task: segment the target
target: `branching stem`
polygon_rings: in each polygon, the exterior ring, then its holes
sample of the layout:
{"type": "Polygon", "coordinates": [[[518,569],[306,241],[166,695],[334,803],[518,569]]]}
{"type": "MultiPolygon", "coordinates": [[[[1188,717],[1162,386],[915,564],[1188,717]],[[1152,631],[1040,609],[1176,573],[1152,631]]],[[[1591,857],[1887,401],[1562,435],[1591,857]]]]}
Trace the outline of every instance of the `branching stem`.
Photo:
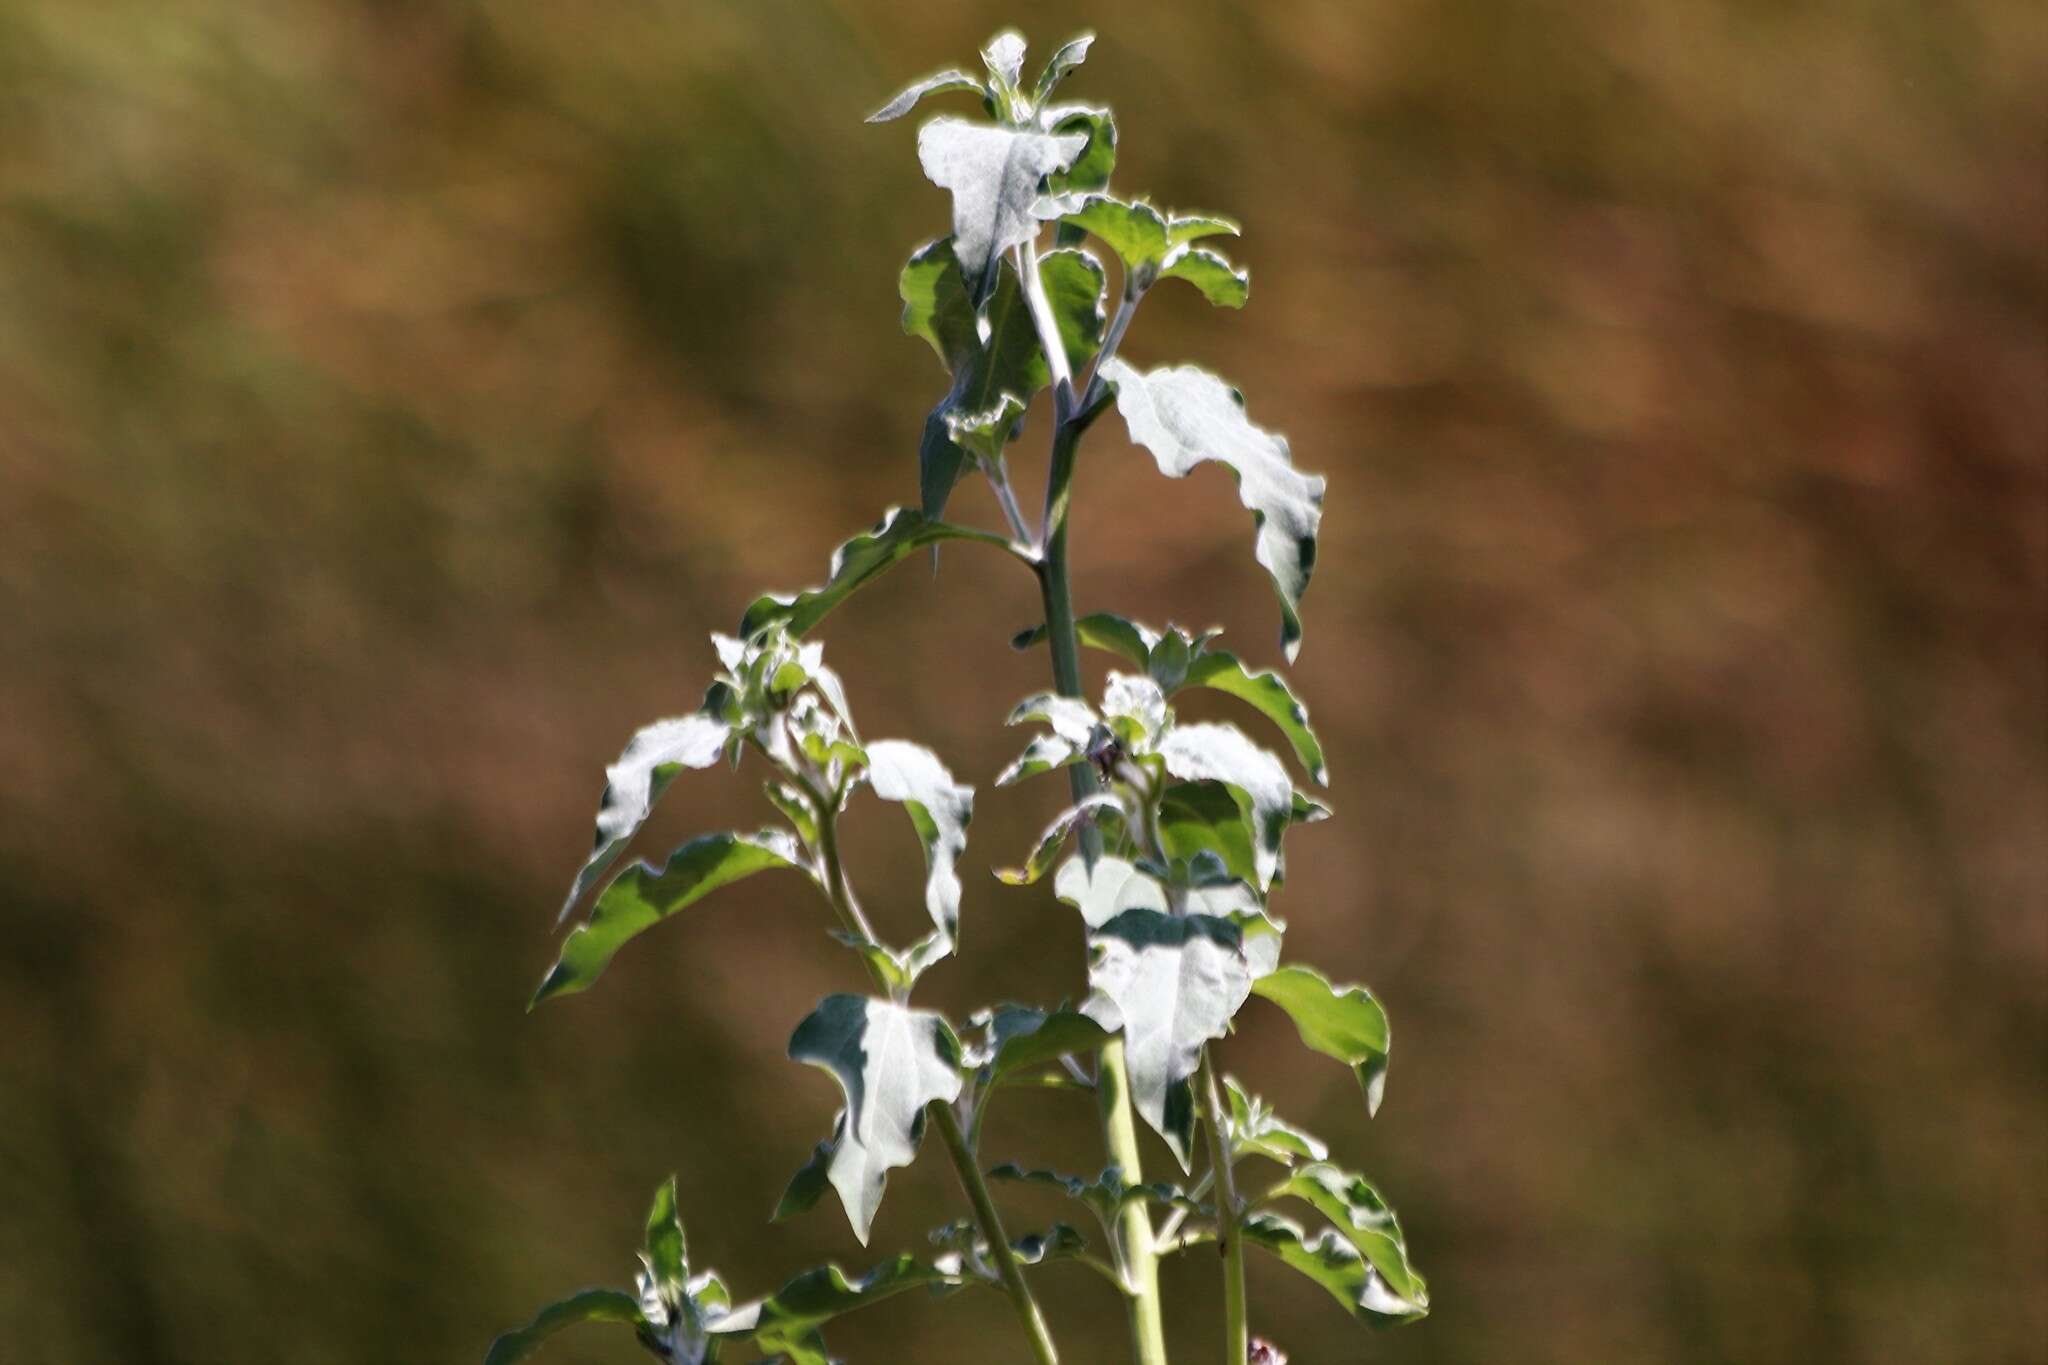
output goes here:
{"type": "MultiPolygon", "coordinates": [[[[1035,250],[1028,245],[1019,250],[1020,271],[1043,345],[1055,376],[1056,413],[1043,522],[1043,542],[1038,569],[1056,689],[1064,696],[1082,697],[1079,649],[1068,572],[1068,516],[1079,438],[1070,374],[1038,272],[1035,250]]],[[[1129,1283],[1129,1312],[1136,1365],[1167,1365],[1153,1220],[1143,1201],[1134,1201],[1121,1211],[1122,1250],[1129,1283]]],[[[1121,1167],[1126,1182],[1142,1182],[1142,1164],[1122,1038],[1112,1038],[1102,1051],[1096,1085],[1108,1156],[1121,1167]]],[[[1096,778],[1090,764],[1075,764],[1068,769],[1076,803],[1096,792],[1096,778]]],[[[1092,861],[1101,852],[1100,832],[1091,825],[1083,830],[1083,855],[1092,861]]]]}
{"type": "Polygon", "coordinates": [[[935,1100],[926,1107],[928,1115],[944,1141],[1004,1287],[1017,1312],[1039,1365],[1057,1365],[1057,1354],[1045,1322],[1014,1253],[975,1156],[951,1104],[935,1100]]]}

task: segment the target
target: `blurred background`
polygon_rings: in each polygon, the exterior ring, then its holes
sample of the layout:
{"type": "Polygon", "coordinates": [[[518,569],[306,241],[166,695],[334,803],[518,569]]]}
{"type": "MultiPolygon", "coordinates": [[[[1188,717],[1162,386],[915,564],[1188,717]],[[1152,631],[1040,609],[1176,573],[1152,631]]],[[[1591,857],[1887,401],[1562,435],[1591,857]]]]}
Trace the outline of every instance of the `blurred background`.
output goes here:
{"type": "MultiPolygon", "coordinates": [[[[765,1216],[836,1108],[831,1080],[781,1056],[814,997],[858,980],[797,887],[749,883],[630,947],[597,991],[524,1015],[609,762],[637,724],[692,707],[746,600],[819,580],[832,545],[915,493],[914,443],[944,375],[897,326],[896,269],[948,220],[902,125],[860,123],[888,93],[1016,23],[1044,54],[1083,26],[1101,35],[1071,94],[1115,103],[1122,191],[1241,216],[1254,297],[1240,316],[1170,286],[1148,300],[1125,353],[1216,368],[1331,486],[1298,683],[1332,752],[1334,819],[1294,837],[1290,949],[1380,993],[1398,1035],[1386,1109],[1368,1125],[1351,1081],[1256,1001],[1225,1059],[1379,1182],[1402,1212],[1438,1310],[1417,1328],[1369,1336],[1277,1266],[1254,1266],[1255,1323],[1306,1365],[1340,1362],[2016,1362],[2048,1359],[2048,222],[2048,13],[2036,1],[1585,4],[1554,0],[1075,4],[460,0],[4,0],[0,34],[0,1357],[14,1363],[465,1361],[560,1290],[626,1280],[650,1190],[677,1170],[694,1252],[752,1294],[822,1256],[858,1266],[950,1217],[958,1196],[942,1161],[898,1172],[868,1252],[832,1206],[775,1229],[765,1216]]],[[[866,734],[916,736],[982,785],[1018,742],[997,723],[1046,668],[1005,641],[1037,618],[1031,582],[997,557],[950,549],[938,575],[906,565],[823,629],[866,734]]],[[[1167,483],[1107,420],[1084,452],[1076,538],[1080,606],[1223,627],[1252,660],[1277,663],[1277,613],[1224,475],[1167,483]]],[[[984,789],[968,857],[967,951],[923,992],[950,1011],[1078,991],[1083,953],[1070,911],[980,871],[1016,859],[1061,793],[984,789]]],[[[855,1362],[1024,1359],[1004,1302],[898,1300],[833,1334],[855,1362]]],[[[861,807],[855,867],[883,921],[915,925],[920,856],[897,812],[861,807]]],[[[1094,1153],[1084,1104],[994,1115],[987,1154],[1083,1168],[1094,1153]]],[[[1039,1276],[1072,1361],[1122,1359],[1121,1310],[1071,1266],[1039,1276]]],[[[679,781],[640,848],[764,817],[750,775],[679,781]]],[[[1220,1312],[1211,1259],[1168,1272],[1180,1356],[1209,1359],[1220,1312]]],[[[588,1328],[548,1360],[634,1360],[627,1337],[588,1328]]],[[[1066,1214],[1013,1191],[1013,1227],[1066,1214]]],[[[967,489],[958,515],[995,524],[985,490],[967,489]]],[[[1028,486],[1043,466],[1036,429],[1017,454],[1028,486]]]]}

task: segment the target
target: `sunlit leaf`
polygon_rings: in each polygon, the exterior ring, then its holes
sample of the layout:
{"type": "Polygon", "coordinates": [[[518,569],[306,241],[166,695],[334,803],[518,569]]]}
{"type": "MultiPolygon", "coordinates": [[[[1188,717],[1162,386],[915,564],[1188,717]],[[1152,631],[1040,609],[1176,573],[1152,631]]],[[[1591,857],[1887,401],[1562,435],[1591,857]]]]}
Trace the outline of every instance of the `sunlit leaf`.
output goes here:
{"type": "Polygon", "coordinates": [[[1380,1273],[1337,1229],[1323,1228],[1311,1237],[1293,1221],[1270,1214],[1255,1214],[1245,1219],[1241,1229],[1245,1240],[1274,1254],[1284,1263],[1320,1285],[1350,1313],[1363,1320],[1381,1325],[1410,1321],[1425,1315],[1428,1309],[1394,1291],[1380,1273]]]}
{"type": "Polygon", "coordinates": [[[1172,253],[1159,273],[1160,278],[1181,279],[1194,285],[1212,305],[1241,309],[1249,297],[1249,274],[1231,263],[1219,253],[1201,248],[1192,248],[1172,253]]]}
{"type": "Polygon", "coordinates": [[[1372,1264],[1391,1293],[1415,1307],[1415,1317],[1428,1308],[1428,1289],[1422,1276],[1413,1268],[1397,1217],[1371,1183],[1357,1175],[1321,1161],[1295,1169],[1279,1190],[1314,1207],[1372,1264]]]}
{"type": "Polygon", "coordinates": [[[494,1341],[485,1358],[485,1365],[513,1365],[534,1353],[549,1337],[568,1327],[587,1322],[606,1322],[638,1326],[642,1319],[639,1303],[633,1295],[614,1289],[587,1289],[543,1308],[528,1326],[501,1335],[494,1341]]]}
{"type": "Polygon", "coordinates": [[[1199,686],[1221,691],[1245,701],[1278,726],[1303,765],[1319,785],[1327,785],[1328,773],[1322,748],[1311,726],[1307,710],[1277,671],[1250,672],[1230,651],[1205,649],[1191,659],[1183,686],[1199,686]]]}
{"type": "Polygon", "coordinates": [[[1189,1196],[1183,1188],[1167,1182],[1126,1183],[1120,1166],[1111,1164],[1092,1180],[1046,1169],[1025,1169],[1012,1161],[991,1169],[987,1174],[994,1179],[1037,1185],[1057,1190],[1085,1206],[1107,1225],[1124,1206],[1133,1203],[1148,1202],[1195,1212],[1208,1212],[1210,1207],[1189,1196]]]}
{"type": "Polygon", "coordinates": [[[686,1235],[677,1209],[675,1176],[671,1175],[657,1190],[646,1219],[642,1254],[647,1273],[663,1299],[668,1302],[678,1301],[685,1294],[689,1273],[686,1235]]]}
{"type": "Polygon", "coordinates": [[[1013,30],[1006,30],[997,34],[983,51],[982,56],[992,81],[1000,90],[1015,91],[1021,86],[1022,67],[1027,51],[1025,39],[1013,30]]]}
{"type": "MultiPolygon", "coordinates": [[[[1084,135],[1087,143],[1067,168],[1047,176],[1047,194],[1032,206],[1034,214],[1046,218],[1081,206],[1090,195],[1105,192],[1116,164],[1118,129],[1109,108],[1084,104],[1064,104],[1041,109],[1040,124],[1047,132],[1084,135]]],[[[1077,225],[1062,222],[1056,227],[1058,246],[1073,246],[1083,240],[1087,232],[1077,225]]]]}
{"type": "Polygon", "coordinates": [[[1376,1114],[1383,1095],[1390,1045],[1389,1023],[1379,1002],[1362,986],[1335,986],[1313,968],[1292,964],[1278,969],[1254,983],[1254,992],[1280,1006],[1294,1022],[1305,1046],[1350,1065],[1359,1079],[1370,1114],[1376,1114]]]}
{"type": "Polygon", "coordinates": [[[926,907],[936,927],[957,946],[961,885],[956,864],[966,845],[966,830],[973,814],[973,787],[956,783],[948,769],[927,749],[905,741],[884,740],[868,743],[868,783],[879,797],[903,804],[923,843],[928,867],[926,907]]]}
{"type": "Polygon", "coordinates": [[[791,835],[779,830],[763,830],[751,835],[724,833],[701,836],[677,848],[660,869],[641,861],[616,878],[597,899],[587,921],[573,930],[564,941],[558,961],[539,986],[531,1004],[588,989],[626,942],[719,888],[763,870],[802,867],[802,853],[791,835]]]}
{"type": "Polygon", "coordinates": [[[1034,103],[1042,106],[1067,75],[1084,63],[1095,36],[1091,32],[1083,32],[1060,47],[1049,61],[1039,77],[1034,94],[1034,103]]]}
{"type": "Polygon", "coordinates": [[[1328,1148],[1320,1139],[1281,1118],[1261,1099],[1246,1092],[1233,1077],[1225,1076],[1222,1081],[1228,1098],[1230,1133],[1234,1156],[1258,1156],[1292,1168],[1298,1161],[1321,1161],[1329,1156],[1328,1148]]]}
{"type": "Polygon", "coordinates": [[[910,1163],[922,1138],[928,1102],[955,1100],[962,1086],[959,1042],[943,1016],[892,1002],[841,994],[829,996],[798,1026],[789,1043],[790,1058],[826,1069],[836,1078],[846,1096],[846,1127],[829,1163],[829,1181],[840,1195],[857,1238],[865,1245],[890,1170],[910,1163]]]}
{"type": "Polygon", "coordinates": [[[950,442],[990,465],[1003,455],[1003,448],[1011,439],[1018,421],[1025,411],[1025,404],[1016,395],[1005,392],[992,407],[980,410],[957,408],[946,411],[943,418],[950,442]]]}
{"type": "Polygon", "coordinates": [[[1162,473],[1180,479],[1204,461],[1220,462],[1236,474],[1240,501],[1252,512],[1257,526],[1256,558],[1274,580],[1283,608],[1283,649],[1291,661],[1298,651],[1301,635],[1299,604],[1313,569],[1325,480],[1294,469],[1286,440],[1249,423],[1239,396],[1217,377],[1194,367],[1165,367],[1143,374],[1116,357],[1100,371],[1117,389],[1116,402],[1134,442],[1151,451],[1162,473]]]}
{"type": "Polygon", "coordinates": [[[1169,773],[1187,782],[1221,782],[1244,797],[1246,818],[1253,837],[1251,882],[1263,892],[1280,871],[1282,837],[1292,820],[1295,790],[1284,766],[1273,755],[1253,744],[1233,726],[1225,724],[1185,724],[1172,727],[1160,741],[1159,750],[1169,773]]]}
{"type": "Polygon", "coordinates": [[[1086,1013],[1064,1008],[1049,1012],[1021,1006],[1003,1006],[992,1012],[989,1028],[991,1034],[986,1072],[990,1086],[1027,1072],[1055,1062],[1065,1056],[1094,1054],[1110,1037],[1100,1024],[1086,1013]]]}
{"type": "Polygon", "coordinates": [[[711,715],[699,714],[659,721],[641,729],[630,740],[617,761],[606,769],[607,783],[596,819],[595,848],[575,879],[557,919],[565,920],[583,894],[601,877],[643,823],[674,775],[684,768],[703,769],[719,762],[730,730],[724,721],[711,715]]]}
{"type": "Polygon", "coordinates": [[[952,193],[954,249],[974,297],[985,298],[993,290],[995,260],[1004,252],[1033,238],[1039,222],[1032,212],[1043,179],[1050,173],[1068,167],[1087,145],[1087,138],[1080,134],[1047,134],[942,117],[927,123],[919,133],[919,160],[928,179],[952,193]]]}
{"type": "Polygon", "coordinates": [[[954,91],[971,91],[986,97],[988,93],[983,81],[957,69],[949,69],[912,83],[865,119],[870,124],[888,122],[911,112],[922,99],[933,94],[954,91]]]}
{"type": "Polygon", "coordinates": [[[740,627],[744,635],[776,621],[785,622],[792,635],[806,633],[861,587],[919,549],[951,540],[968,540],[990,545],[1030,562],[1024,551],[997,534],[930,520],[913,509],[892,508],[874,528],[842,544],[834,553],[829,579],[824,585],[788,596],[763,595],[748,608],[740,627]]]}
{"type": "Polygon", "coordinates": [[[1169,246],[1181,246],[1200,239],[1218,235],[1239,235],[1241,226],[1235,221],[1223,216],[1206,214],[1180,215],[1176,214],[1169,217],[1167,232],[1169,246]]]}
{"type": "Polygon", "coordinates": [[[952,1283],[958,1277],[929,1262],[904,1253],[883,1262],[859,1278],[849,1278],[836,1264],[810,1269],[790,1279],[775,1294],[737,1307],[707,1324],[712,1335],[748,1338],[762,1351],[792,1353],[804,1348],[820,1327],[845,1314],[862,1309],[910,1289],[952,1283]]]}
{"type": "Polygon", "coordinates": [[[1108,812],[1121,811],[1117,797],[1099,793],[1061,813],[1042,834],[1022,868],[996,870],[995,875],[1009,885],[1028,885],[1037,882],[1051,866],[1071,834],[1085,822],[1108,812]]]}
{"type": "Polygon", "coordinates": [[[1145,200],[1127,201],[1101,194],[1087,196],[1079,205],[1066,211],[1062,220],[1091,234],[1116,253],[1128,272],[1149,284],[1169,250],[1166,217],[1145,200]]]}
{"type": "Polygon", "coordinates": [[[1083,1009],[1107,1029],[1123,1032],[1133,1105],[1174,1150],[1184,1169],[1188,1167],[1194,1115],[1179,1086],[1195,1073],[1204,1042],[1224,1036],[1231,1020],[1248,995],[1252,981],[1241,950],[1240,932],[1232,923],[1206,916],[1179,916],[1131,908],[1091,934],[1090,997],[1083,1009]]]}

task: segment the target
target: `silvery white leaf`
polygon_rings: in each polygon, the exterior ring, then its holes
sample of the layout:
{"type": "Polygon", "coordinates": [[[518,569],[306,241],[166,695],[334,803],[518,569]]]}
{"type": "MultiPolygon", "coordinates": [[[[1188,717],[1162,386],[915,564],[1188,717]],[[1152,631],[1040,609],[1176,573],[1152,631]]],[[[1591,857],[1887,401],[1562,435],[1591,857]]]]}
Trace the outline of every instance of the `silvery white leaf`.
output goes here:
{"type": "Polygon", "coordinates": [[[617,761],[606,769],[607,784],[596,820],[595,848],[579,872],[558,915],[558,923],[565,921],[578,900],[603,874],[644,821],[675,773],[683,768],[704,769],[718,762],[730,729],[723,720],[701,714],[657,721],[634,734],[617,761]]]}
{"type": "Polygon", "coordinates": [[[985,298],[994,280],[994,263],[1001,253],[1034,237],[1039,223],[1031,212],[1044,177],[1069,165],[1088,143],[1085,134],[1056,135],[1018,130],[944,117],[926,123],[919,135],[919,160],[929,180],[953,194],[954,252],[977,299],[985,298]]]}

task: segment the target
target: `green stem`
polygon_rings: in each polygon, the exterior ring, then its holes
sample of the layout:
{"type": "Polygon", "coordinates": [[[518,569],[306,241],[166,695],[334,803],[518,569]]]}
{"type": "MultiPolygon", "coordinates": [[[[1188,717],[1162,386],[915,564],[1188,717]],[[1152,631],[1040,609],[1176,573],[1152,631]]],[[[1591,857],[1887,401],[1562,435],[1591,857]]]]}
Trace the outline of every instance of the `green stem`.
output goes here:
{"type": "MultiPolygon", "coordinates": [[[[1057,1365],[1057,1356],[1042,1315],[1016,1258],[967,1138],[949,1101],[935,1100],[926,1106],[927,1115],[940,1131],[998,1272],[1025,1328],[1039,1365],[1057,1365]]],[[[823,866],[827,895],[845,928],[868,942],[877,942],[848,885],[837,840],[837,805],[799,775],[816,806],[818,818],[818,855],[823,866]]],[[[888,985],[870,962],[878,986],[888,990],[888,985]]]]}
{"type": "Polygon", "coordinates": [[[987,1186],[951,1104],[935,1100],[927,1106],[927,1113],[942,1135],[1004,1287],[1016,1309],[1039,1365],[1057,1365],[1057,1354],[1045,1322],[1019,1265],[987,1186]]]}
{"type": "MultiPolygon", "coordinates": [[[[1044,523],[1045,542],[1039,570],[1055,686],[1063,696],[1082,696],[1079,650],[1068,575],[1067,519],[1079,432],[1070,422],[1062,421],[1054,437],[1044,523]]],[[[1141,1200],[1127,1205],[1120,1213],[1124,1262],[1130,1276],[1129,1312],[1136,1365],[1167,1365],[1153,1222],[1141,1200]]],[[[1106,1149],[1130,1184],[1142,1182],[1142,1165],[1122,1038],[1114,1038],[1102,1051],[1097,1085],[1106,1149]]],[[[1076,802],[1096,792],[1093,768],[1084,763],[1068,768],[1076,802]]],[[[1100,854],[1100,833],[1090,826],[1083,834],[1085,853],[1091,858],[1100,854]]]]}
{"type": "Polygon", "coordinates": [[[1243,1213],[1236,1193],[1232,1157],[1224,1129],[1221,1099],[1207,1047],[1203,1049],[1199,1081],[1212,1167],[1216,1177],[1216,1192],[1224,1265],[1225,1325],[1225,1365],[1247,1365],[1249,1346],[1245,1276],[1241,1225],[1243,1213]]]}

